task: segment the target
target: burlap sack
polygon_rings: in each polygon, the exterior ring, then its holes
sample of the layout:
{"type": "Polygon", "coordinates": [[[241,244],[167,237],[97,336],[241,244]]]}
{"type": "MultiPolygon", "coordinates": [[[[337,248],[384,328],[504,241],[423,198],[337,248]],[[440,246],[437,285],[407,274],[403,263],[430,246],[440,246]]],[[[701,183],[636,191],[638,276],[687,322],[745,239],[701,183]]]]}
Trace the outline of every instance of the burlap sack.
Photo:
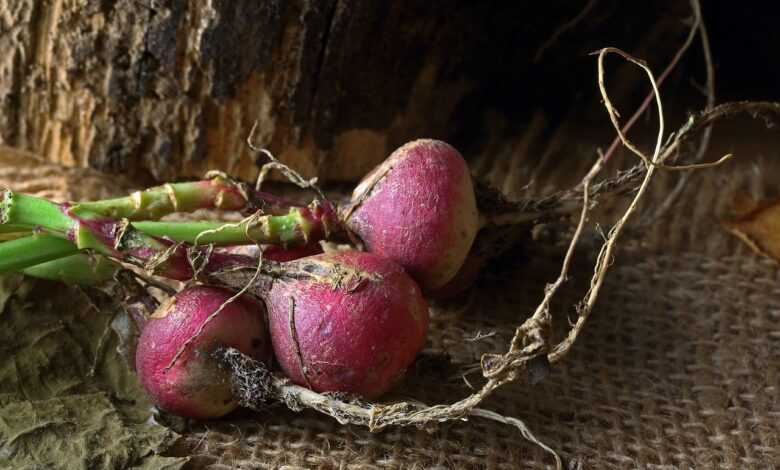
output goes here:
{"type": "MultiPolygon", "coordinates": [[[[524,421],[540,440],[556,450],[571,468],[646,468],[651,469],[780,468],[780,329],[773,323],[780,320],[780,274],[775,263],[757,256],[724,232],[718,222],[737,190],[746,190],[757,196],[774,193],[769,188],[778,181],[777,163],[751,147],[738,155],[743,159],[727,166],[694,175],[675,206],[662,219],[625,237],[591,320],[570,355],[552,369],[548,377],[534,387],[523,381],[503,387],[481,406],[524,421]]],[[[433,431],[408,428],[389,429],[375,434],[357,426],[342,426],[329,417],[310,412],[294,413],[278,406],[261,413],[240,413],[230,419],[194,424],[167,454],[191,457],[185,468],[236,469],[275,468],[439,468],[552,468],[551,456],[524,440],[515,428],[479,419],[443,424],[433,431]]],[[[545,283],[554,280],[560,267],[561,248],[539,243],[513,252],[492,266],[467,298],[433,307],[428,359],[421,362],[397,394],[430,403],[450,402],[469,393],[469,383],[478,387],[479,374],[469,370],[484,352],[503,352],[516,327],[540,301],[545,283]],[[440,352],[449,356],[449,363],[441,360],[440,352]]],[[[554,303],[555,326],[561,334],[592,273],[592,258],[601,241],[597,230],[587,234],[578,252],[570,280],[554,303]]],[[[507,171],[492,171],[494,162],[472,162],[479,173],[500,186],[517,190],[529,181],[507,171]]],[[[680,174],[660,174],[643,208],[656,207],[678,180],[680,174]]],[[[561,186],[550,176],[527,190],[530,194],[561,186]]],[[[556,169],[569,180],[576,176],[571,163],[556,169]]],[[[729,147],[714,145],[712,154],[733,148],[733,138],[729,147]]],[[[609,221],[609,210],[597,218],[609,221]]],[[[512,168],[523,162],[509,161],[512,168]]]]}

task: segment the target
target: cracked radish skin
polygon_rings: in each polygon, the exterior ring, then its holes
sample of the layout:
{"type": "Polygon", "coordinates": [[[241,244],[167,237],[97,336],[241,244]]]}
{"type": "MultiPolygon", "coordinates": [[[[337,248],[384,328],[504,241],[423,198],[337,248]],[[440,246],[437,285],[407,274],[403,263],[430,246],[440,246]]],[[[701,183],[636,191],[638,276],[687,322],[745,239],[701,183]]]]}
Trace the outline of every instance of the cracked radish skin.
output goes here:
{"type": "Polygon", "coordinates": [[[465,260],[479,227],[479,219],[470,172],[465,161],[458,151],[448,144],[437,140],[424,139],[410,142],[393,152],[388,159],[366,176],[353,192],[351,203],[345,210],[344,217],[347,227],[360,237],[368,251],[390,259],[401,265],[428,292],[443,286],[455,276],[465,260]]]}
{"type": "Polygon", "coordinates": [[[143,387],[161,409],[182,416],[205,419],[223,416],[238,407],[232,395],[229,375],[209,355],[213,348],[220,346],[231,346],[254,358],[270,363],[270,345],[265,324],[264,310],[261,304],[246,296],[229,304],[210,322],[206,325],[203,331],[184,351],[170,369],[166,369],[182,345],[195,334],[210,314],[216,310],[234,294],[230,290],[213,287],[199,286],[183,290],[159,307],[146,323],[140,336],[136,353],[136,369],[143,387]]]}
{"type": "Polygon", "coordinates": [[[319,255],[301,260],[309,264],[308,271],[332,273],[321,279],[293,279],[274,283],[265,299],[268,307],[270,329],[275,355],[282,369],[294,382],[320,392],[344,392],[374,399],[390,389],[401,377],[425,344],[428,324],[428,307],[418,285],[394,262],[370,253],[347,251],[319,255]]]}

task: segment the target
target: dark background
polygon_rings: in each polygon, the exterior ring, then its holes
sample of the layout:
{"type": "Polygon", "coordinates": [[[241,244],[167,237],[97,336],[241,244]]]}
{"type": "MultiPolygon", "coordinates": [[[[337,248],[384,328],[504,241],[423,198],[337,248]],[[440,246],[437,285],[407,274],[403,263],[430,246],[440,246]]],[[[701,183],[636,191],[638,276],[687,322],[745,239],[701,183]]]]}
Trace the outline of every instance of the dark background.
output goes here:
{"type": "MultiPolygon", "coordinates": [[[[453,75],[462,74],[480,84],[459,106],[456,129],[448,129],[446,137],[467,154],[479,152],[491,130],[484,118],[485,109],[492,109],[514,123],[528,123],[536,112],[542,110],[551,123],[562,122],[576,110],[578,122],[609,126],[598,94],[595,57],[588,54],[606,46],[618,47],[646,61],[657,77],[675,54],[687,36],[692,18],[691,7],[687,1],[624,2],[615,0],[596,0],[582,20],[559,35],[537,59],[540,45],[557,27],[577,16],[589,2],[582,1],[543,5],[520,2],[505,10],[505,15],[495,15],[495,2],[461,5],[472,18],[494,17],[494,23],[469,32],[466,24],[460,40],[467,44],[466,53],[450,58],[453,75]]],[[[780,100],[780,67],[777,62],[780,40],[780,3],[757,1],[703,1],[702,6],[703,19],[708,31],[715,69],[716,99],[718,103],[737,100],[780,100]]],[[[706,76],[701,44],[698,36],[661,89],[665,108],[671,124],[677,124],[687,113],[702,110],[706,99],[702,91],[706,76]]],[[[626,120],[650,90],[644,73],[613,55],[607,58],[608,89],[616,104],[626,120]]],[[[460,45],[455,38],[451,45],[454,51],[460,45]]],[[[507,133],[518,132],[515,127],[507,129],[507,133]]]]}
{"type": "Polygon", "coordinates": [[[780,52],[780,3],[764,1],[708,1],[702,5],[704,18],[710,33],[710,40],[714,55],[718,82],[717,89],[720,100],[780,100],[780,67],[777,62],[780,52]]]}
{"type": "MultiPolygon", "coordinates": [[[[515,125],[507,128],[507,141],[541,109],[549,123],[541,140],[551,135],[557,125],[576,113],[575,121],[611,132],[597,89],[596,58],[589,53],[606,46],[618,47],[646,61],[657,77],[670,61],[687,36],[692,18],[689,1],[624,2],[613,0],[596,0],[582,20],[559,35],[538,59],[539,48],[555,29],[578,15],[589,2],[583,0],[562,4],[532,5],[522,2],[506,9],[505,15],[494,15],[494,24],[469,32],[466,25],[463,32],[468,53],[462,55],[453,50],[452,69],[481,84],[460,105],[455,128],[449,128],[443,137],[451,141],[467,155],[483,150],[490,124],[484,120],[484,109],[493,109],[515,125]]],[[[703,1],[701,6],[713,56],[717,103],[739,100],[780,100],[780,67],[777,62],[780,40],[780,3],[757,1],[703,1]]],[[[698,36],[661,89],[669,126],[677,126],[687,114],[704,108],[705,63],[698,36]]],[[[607,59],[607,81],[610,95],[626,120],[650,90],[644,73],[613,55],[607,59]]],[[[467,7],[472,18],[488,18],[494,2],[484,2],[484,11],[470,3],[467,7]]],[[[638,131],[654,129],[656,120],[648,119],[634,127],[638,131]]]]}

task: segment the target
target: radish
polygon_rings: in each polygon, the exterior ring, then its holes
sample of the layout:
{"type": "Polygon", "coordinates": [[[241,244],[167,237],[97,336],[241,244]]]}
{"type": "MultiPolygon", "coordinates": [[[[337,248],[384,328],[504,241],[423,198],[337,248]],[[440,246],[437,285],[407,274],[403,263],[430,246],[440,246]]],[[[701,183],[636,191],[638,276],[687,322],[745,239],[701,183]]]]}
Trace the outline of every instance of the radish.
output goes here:
{"type": "Polygon", "coordinates": [[[432,291],[444,285],[453,278],[463,264],[479,228],[479,217],[470,173],[466,163],[458,151],[445,142],[427,139],[413,141],[397,149],[381,164],[369,173],[354,190],[350,203],[342,212],[342,218],[347,227],[362,240],[367,250],[392,260],[401,265],[427,291],[432,291]]]}
{"type": "Polygon", "coordinates": [[[425,344],[428,324],[428,307],[418,285],[396,264],[375,254],[353,251],[343,251],[323,254],[283,264],[287,274],[262,287],[269,315],[270,332],[277,361],[287,376],[294,382],[317,391],[342,392],[359,395],[365,398],[375,398],[389,390],[401,377],[425,344]]]}
{"type": "Polygon", "coordinates": [[[210,356],[211,351],[218,346],[231,346],[256,359],[269,363],[270,351],[262,305],[246,295],[228,304],[197,334],[210,315],[231,298],[232,292],[223,288],[198,286],[183,290],[159,307],[146,323],[140,336],[136,353],[136,368],[141,384],[161,409],[183,416],[202,419],[223,416],[238,406],[232,395],[230,377],[210,356]],[[190,338],[195,338],[183,351],[176,361],[172,360],[190,338]]]}
{"type": "MultiPolygon", "coordinates": [[[[400,266],[375,254],[355,251],[336,251],[282,263],[269,260],[260,263],[248,258],[224,267],[220,264],[213,270],[207,266],[205,272],[214,280],[235,289],[249,288],[267,304],[272,345],[280,367],[292,381],[322,392],[343,392],[373,399],[388,391],[401,377],[425,344],[428,324],[428,307],[419,287],[400,266]]],[[[247,334],[260,339],[259,332],[249,333],[245,307],[236,306],[233,314],[243,319],[233,321],[228,314],[231,304],[198,334],[198,329],[230,293],[216,291],[189,299],[190,295],[163,310],[161,326],[155,326],[152,319],[143,331],[137,357],[137,367],[143,383],[163,409],[188,416],[217,416],[232,409],[226,377],[197,352],[214,346],[219,340],[228,346],[232,340],[246,347],[247,334]],[[209,374],[214,374],[210,388],[199,388],[209,374]],[[175,361],[178,351],[189,342],[191,347],[175,361]],[[189,399],[186,390],[200,391],[189,399]],[[166,378],[165,369],[172,361],[173,365],[166,378]],[[188,365],[193,358],[197,359],[193,366],[188,365]]]]}
{"type": "Polygon", "coordinates": [[[321,245],[315,244],[286,248],[284,248],[277,245],[269,245],[265,246],[262,253],[264,259],[280,262],[292,261],[293,260],[322,253],[321,245]]]}

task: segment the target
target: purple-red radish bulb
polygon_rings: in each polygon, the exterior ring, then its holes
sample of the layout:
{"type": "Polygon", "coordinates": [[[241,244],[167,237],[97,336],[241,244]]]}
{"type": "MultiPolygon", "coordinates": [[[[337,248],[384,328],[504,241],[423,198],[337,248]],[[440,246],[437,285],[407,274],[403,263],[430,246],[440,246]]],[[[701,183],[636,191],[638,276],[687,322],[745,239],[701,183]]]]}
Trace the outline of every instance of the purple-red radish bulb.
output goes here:
{"type": "Polygon", "coordinates": [[[392,260],[401,265],[428,292],[444,285],[454,277],[465,260],[479,228],[479,218],[471,176],[466,162],[456,149],[442,141],[425,139],[412,141],[399,148],[363,179],[353,192],[351,203],[343,214],[348,228],[362,239],[367,250],[392,260]]]}
{"type": "Polygon", "coordinates": [[[286,248],[275,245],[268,245],[263,250],[263,258],[274,261],[281,262],[291,261],[297,259],[322,253],[323,251],[319,244],[312,244],[286,248]]]}
{"type": "Polygon", "coordinates": [[[193,342],[189,344],[170,369],[166,369],[183,344],[193,337],[209,316],[233,295],[232,291],[215,287],[199,286],[182,290],[164,304],[149,318],[140,336],[136,353],[136,368],[140,381],[147,392],[161,409],[182,416],[204,419],[223,416],[238,407],[231,393],[230,375],[209,355],[216,346],[231,346],[256,359],[270,361],[270,343],[267,332],[262,304],[246,296],[240,298],[226,305],[223,310],[206,325],[203,331],[193,342]]]}
{"type": "Polygon", "coordinates": [[[374,399],[390,389],[401,377],[425,344],[428,324],[428,306],[417,283],[396,263],[374,254],[355,251],[343,251],[318,255],[304,259],[312,266],[320,265],[334,267],[345,275],[338,278],[330,277],[317,280],[311,278],[286,280],[274,283],[265,299],[268,308],[271,337],[277,361],[287,376],[296,383],[321,392],[344,392],[374,399]]]}

